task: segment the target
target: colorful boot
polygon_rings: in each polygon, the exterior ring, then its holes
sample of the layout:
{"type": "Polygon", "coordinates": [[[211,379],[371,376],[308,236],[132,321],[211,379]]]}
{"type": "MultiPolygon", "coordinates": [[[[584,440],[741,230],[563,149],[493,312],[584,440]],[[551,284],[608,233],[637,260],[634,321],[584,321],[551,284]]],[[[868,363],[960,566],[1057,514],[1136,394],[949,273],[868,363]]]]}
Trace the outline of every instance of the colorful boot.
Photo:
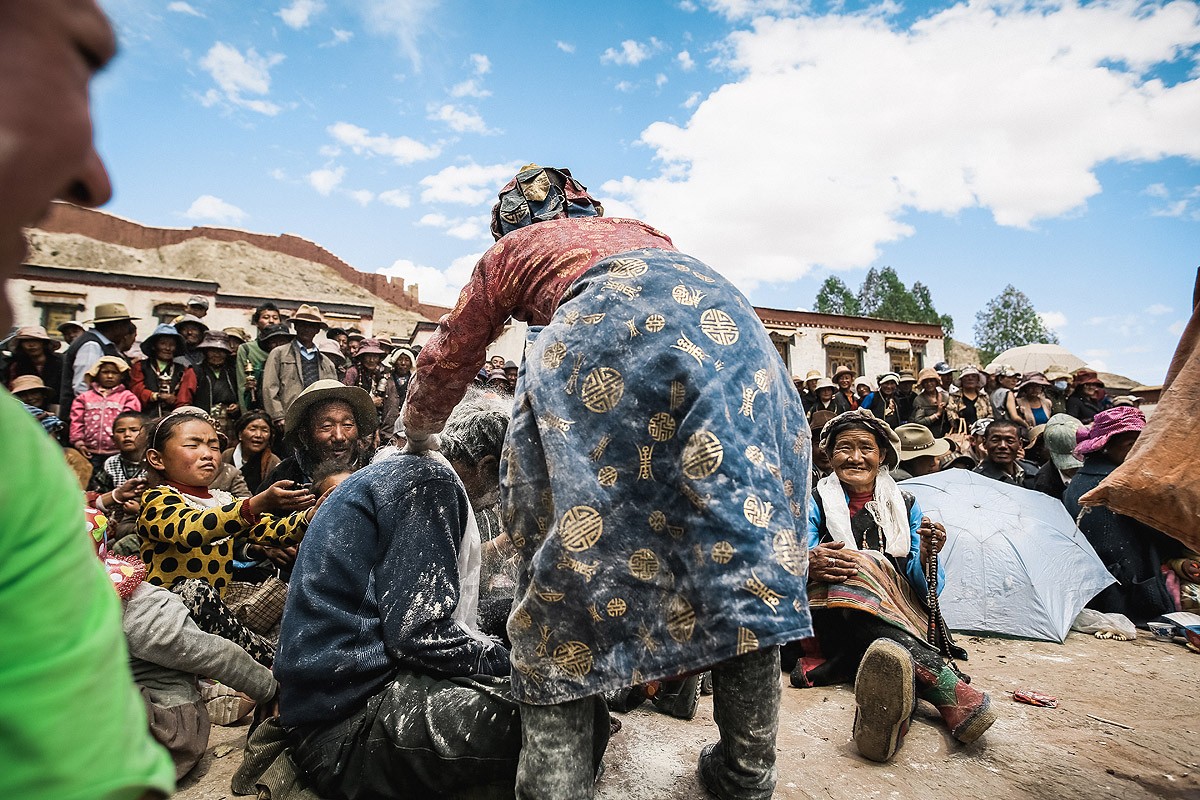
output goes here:
{"type": "Polygon", "coordinates": [[[867,649],[860,663],[855,681],[856,713],[853,729],[854,741],[861,755],[873,761],[887,762],[899,748],[907,732],[916,703],[916,680],[913,658],[902,645],[887,639],[877,639],[867,649]]]}
{"type": "Polygon", "coordinates": [[[955,739],[966,744],[974,742],[995,722],[996,716],[991,707],[990,698],[987,693],[975,689],[963,681],[948,667],[943,667],[940,673],[936,674],[924,666],[916,665],[916,673],[921,697],[936,706],[955,739]]]}

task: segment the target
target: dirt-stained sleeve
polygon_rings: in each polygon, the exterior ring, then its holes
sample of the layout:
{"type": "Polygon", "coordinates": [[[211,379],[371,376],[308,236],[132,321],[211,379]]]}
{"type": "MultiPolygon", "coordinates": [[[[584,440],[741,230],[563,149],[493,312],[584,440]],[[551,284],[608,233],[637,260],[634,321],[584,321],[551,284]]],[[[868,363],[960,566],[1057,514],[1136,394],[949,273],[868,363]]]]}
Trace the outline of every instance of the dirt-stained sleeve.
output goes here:
{"type": "Polygon", "coordinates": [[[500,333],[513,310],[511,303],[495,296],[494,287],[501,285],[500,273],[504,266],[504,249],[494,247],[479,260],[469,282],[464,288],[454,309],[440,320],[438,329],[419,355],[408,390],[403,412],[406,433],[410,439],[419,439],[440,431],[453,408],[459,403],[484,361],[487,347],[500,333]]]}

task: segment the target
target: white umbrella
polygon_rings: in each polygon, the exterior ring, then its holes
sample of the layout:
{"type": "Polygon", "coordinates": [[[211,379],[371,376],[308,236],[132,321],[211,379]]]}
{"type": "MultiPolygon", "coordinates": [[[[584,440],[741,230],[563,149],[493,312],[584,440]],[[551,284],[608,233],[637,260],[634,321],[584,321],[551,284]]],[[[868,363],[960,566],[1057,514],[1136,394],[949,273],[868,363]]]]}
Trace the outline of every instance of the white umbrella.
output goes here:
{"type": "Polygon", "coordinates": [[[947,579],[939,600],[943,615],[950,629],[1062,642],[1082,607],[1114,580],[1060,501],[1044,494],[994,480],[967,470],[954,469],[904,481],[900,486],[916,497],[922,509],[939,515],[947,530],[947,542],[939,558],[947,579]]]}
{"type": "Polygon", "coordinates": [[[984,369],[991,374],[1000,365],[1009,365],[1022,372],[1045,372],[1049,366],[1058,366],[1070,371],[1086,366],[1085,362],[1060,345],[1035,343],[1011,348],[1001,353],[984,369]]]}

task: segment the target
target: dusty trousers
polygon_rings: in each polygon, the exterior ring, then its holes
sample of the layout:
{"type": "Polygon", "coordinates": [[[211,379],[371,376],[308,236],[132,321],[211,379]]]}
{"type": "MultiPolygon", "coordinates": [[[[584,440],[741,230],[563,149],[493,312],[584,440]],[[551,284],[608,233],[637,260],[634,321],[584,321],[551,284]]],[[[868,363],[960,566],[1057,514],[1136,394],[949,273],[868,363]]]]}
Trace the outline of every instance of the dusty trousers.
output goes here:
{"type": "MultiPolygon", "coordinates": [[[[700,779],[716,796],[733,800],[760,800],[772,796],[776,782],[775,747],[780,701],[780,667],[778,647],[770,647],[728,660],[714,667],[714,716],[720,732],[720,742],[705,747],[700,757],[700,779]]],[[[517,770],[516,795],[519,800],[587,800],[593,797],[597,761],[590,761],[584,754],[604,751],[596,746],[596,737],[608,733],[592,723],[593,697],[544,706],[521,704],[522,746],[517,770]]]]}

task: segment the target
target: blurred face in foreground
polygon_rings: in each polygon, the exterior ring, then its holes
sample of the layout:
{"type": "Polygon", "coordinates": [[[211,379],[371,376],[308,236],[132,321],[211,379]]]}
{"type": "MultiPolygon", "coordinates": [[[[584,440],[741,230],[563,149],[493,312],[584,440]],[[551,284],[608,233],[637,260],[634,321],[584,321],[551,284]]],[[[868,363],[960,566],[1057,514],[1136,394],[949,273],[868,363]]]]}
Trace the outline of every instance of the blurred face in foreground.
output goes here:
{"type": "MultiPolygon", "coordinates": [[[[102,11],[90,0],[42,0],[38,2],[0,2],[0,144],[0,284],[21,264],[27,251],[23,229],[40,221],[54,198],[62,198],[81,205],[98,207],[111,197],[111,188],[105,168],[93,146],[88,94],[90,78],[115,55],[115,37],[102,11]]],[[[12,325],[12,312],[5,293],[0,291],[0,331],[12,325]]]]}

